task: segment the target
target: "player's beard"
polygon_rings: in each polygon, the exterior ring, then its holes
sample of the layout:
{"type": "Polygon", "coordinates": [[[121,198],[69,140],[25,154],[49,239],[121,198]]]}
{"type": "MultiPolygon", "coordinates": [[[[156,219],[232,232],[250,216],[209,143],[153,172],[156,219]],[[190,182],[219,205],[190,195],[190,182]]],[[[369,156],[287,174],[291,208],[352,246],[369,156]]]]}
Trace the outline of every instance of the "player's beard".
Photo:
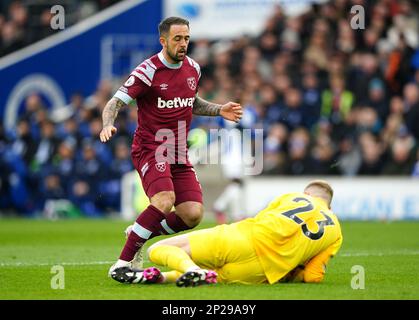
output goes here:
{"type": "Polygon", "coordinates": [[[172,60],[176,62],[174,63],[178,63],[182,61],[183,61],[186,55],[186,48],[183,52],[183,56],[179,57],[179,51],[174,53],[171,52],[171,50],[167,50],[167,53],[172,60]]]}

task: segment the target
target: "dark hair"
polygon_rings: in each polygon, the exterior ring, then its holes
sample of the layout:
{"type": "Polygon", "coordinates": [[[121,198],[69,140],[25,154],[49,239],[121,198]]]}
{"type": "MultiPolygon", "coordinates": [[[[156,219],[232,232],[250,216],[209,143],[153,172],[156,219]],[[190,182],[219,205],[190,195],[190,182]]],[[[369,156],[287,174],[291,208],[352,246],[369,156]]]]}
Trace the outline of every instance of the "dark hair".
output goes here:
{"type": "Polygon", "coordinates": [[[160,23],[158,27],[160,36],[169,32],[171,26],[174,25],[187,25],[189,29],[189,21],[180,17],[169,17],[160,22],[160,23]]]}

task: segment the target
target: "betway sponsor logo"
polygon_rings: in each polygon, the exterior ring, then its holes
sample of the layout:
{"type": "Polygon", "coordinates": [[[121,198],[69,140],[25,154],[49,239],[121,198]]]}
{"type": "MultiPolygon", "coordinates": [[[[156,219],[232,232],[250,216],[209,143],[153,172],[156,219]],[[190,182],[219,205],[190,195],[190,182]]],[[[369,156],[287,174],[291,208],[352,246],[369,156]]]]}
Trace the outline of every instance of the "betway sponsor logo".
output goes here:
{"type": "Polygon", "coordinates": [[[158,108],[172,108],[189,107],[193,107],[193,102],[194,104],[195,97],[189,98],[183,98],[177,97],[172,100],[164,100],[160,97],[158,97],[158,105],[157,103],[158,108]]]}

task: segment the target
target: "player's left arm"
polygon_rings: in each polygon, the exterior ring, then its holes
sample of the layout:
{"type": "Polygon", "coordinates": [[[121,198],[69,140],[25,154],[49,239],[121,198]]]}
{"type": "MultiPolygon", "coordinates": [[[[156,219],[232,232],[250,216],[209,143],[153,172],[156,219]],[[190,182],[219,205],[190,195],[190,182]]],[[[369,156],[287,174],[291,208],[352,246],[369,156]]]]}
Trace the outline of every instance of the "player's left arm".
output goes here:
{"type": "Polygon", "coordinates": [[[210,116],[222,116],[224,119],[232,121],[237,122],[242,118],[243,112],[241,105],[237,103],[233,102],[229,102],[223,105],[213,103],[205,100],[196,95],[192,110],[193,114],[197,115],[210,116]]]}
{"type": "Polygon", "coordinates": [[[303,266],[298,266],[293,270],[285,277],[284,282],[297,282],[314,283],[318,283],[322,281],[324,277],[326,271],[326,267],[329,261],[337,252],[341,246],[342,242],[342,236],[336,242],[310,260],[303,266]]]}

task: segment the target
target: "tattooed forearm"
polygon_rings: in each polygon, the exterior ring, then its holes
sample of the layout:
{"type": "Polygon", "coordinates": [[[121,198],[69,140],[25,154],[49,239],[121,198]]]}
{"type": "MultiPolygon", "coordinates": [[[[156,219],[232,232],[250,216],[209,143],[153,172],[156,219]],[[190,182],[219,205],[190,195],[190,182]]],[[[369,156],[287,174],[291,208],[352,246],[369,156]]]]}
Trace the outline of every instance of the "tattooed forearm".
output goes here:
{"type": "Polygon", "coordinates": [[[119,109],[125,105],[126,105],[124,102],[117,98],[113,97],[114,98],[110,99],[103,110],[102,114],[103,126],[113,126],[115,120],[118,114],[119,109]]]}
{"type": "Polygon", "coordinates": [[[193,114],[197,115],[216,116],[220,115],[221,105],[209,102],[197,96],[196,97],[193,106],[193,114]]]}

